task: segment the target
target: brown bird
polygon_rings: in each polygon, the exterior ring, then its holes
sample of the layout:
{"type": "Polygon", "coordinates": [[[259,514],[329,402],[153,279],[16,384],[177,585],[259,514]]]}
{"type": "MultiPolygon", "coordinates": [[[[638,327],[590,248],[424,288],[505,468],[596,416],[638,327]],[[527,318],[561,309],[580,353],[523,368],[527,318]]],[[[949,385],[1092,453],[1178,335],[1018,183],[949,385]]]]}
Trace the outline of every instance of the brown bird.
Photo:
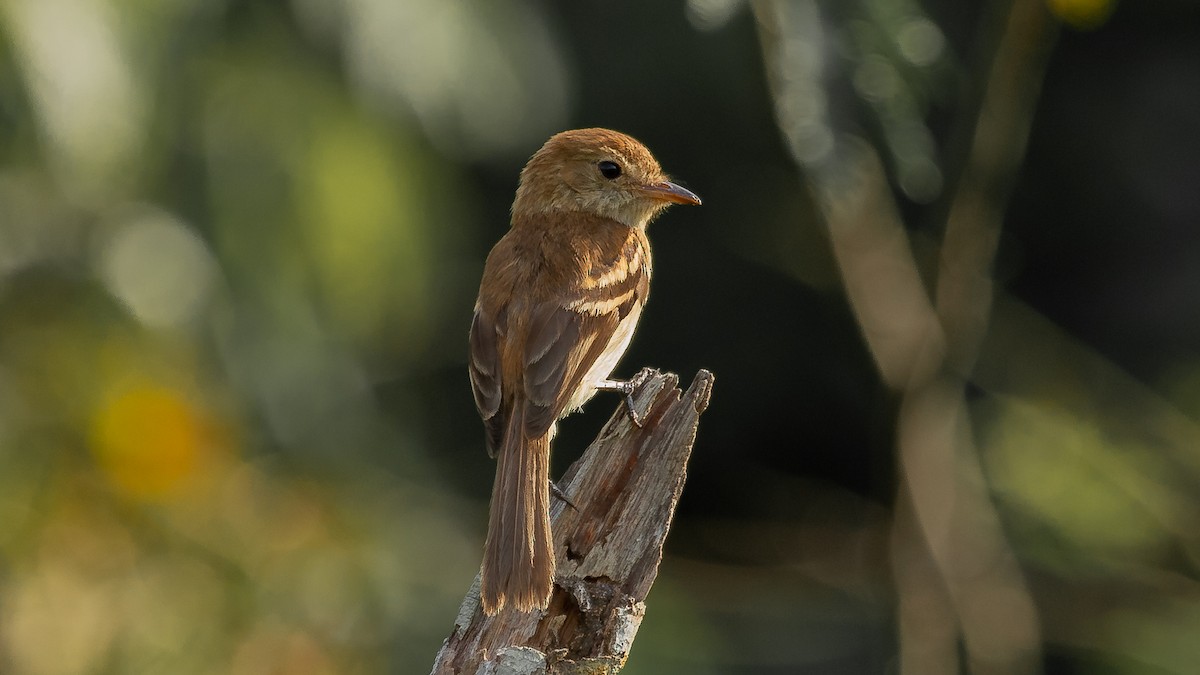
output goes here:
{"type": "Polygon", "coordinates": [[[507,605],[522,611],[545,608],[551,594],[555,564],[549,517],[549,452],[558,419],[584,405],[600,388],[630,393],[630,384],[607,379],[628,346],[648,294],[652,267],[646,225],[670,203],[700,205],[699,197],[669,180],[647,148],[635,139],[615,131],[595,128],[562,132],[550,138],[523,168],[512,211],[511,228],[487,257],[470,333],[469,372],[477,407],[485,425],[487,452],[498,460],[481,574],[481,598],[484,611],[491,616],[507,605]]]}

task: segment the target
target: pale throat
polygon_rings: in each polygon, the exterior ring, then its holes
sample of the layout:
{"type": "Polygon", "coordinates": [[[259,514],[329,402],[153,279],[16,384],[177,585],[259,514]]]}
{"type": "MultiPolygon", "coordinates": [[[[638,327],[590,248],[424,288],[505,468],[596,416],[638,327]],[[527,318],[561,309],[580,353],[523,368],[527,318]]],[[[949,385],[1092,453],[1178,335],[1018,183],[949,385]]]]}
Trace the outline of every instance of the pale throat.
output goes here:
{"type": "Polygon", "coordinates": [[[532,195],[523,194],[522,185],[518,190],[518,195],[513,207],[514,211],[551,213],[552,212],[582,212],[600,216],[614,220],[634,229],[644,230],[652,219],[666,205],[659,202],[638,197],[622,191],[606,191],[600,194],[578,192],[567,187],[554,191],[548,199],[535,200],[532,195]],[[539,208],[533,208],[532,204],[537,204],[539,208]]]}
{"type": "Polygon", "coordinates": [[[627,196],[623,198],[614,195],[614,198],[595,201],[589,204],[585,204],[583,208],[589,211],[616,221],[634,229],[644,230],[659,208],[652,202],[634,197],[627,196]]]}

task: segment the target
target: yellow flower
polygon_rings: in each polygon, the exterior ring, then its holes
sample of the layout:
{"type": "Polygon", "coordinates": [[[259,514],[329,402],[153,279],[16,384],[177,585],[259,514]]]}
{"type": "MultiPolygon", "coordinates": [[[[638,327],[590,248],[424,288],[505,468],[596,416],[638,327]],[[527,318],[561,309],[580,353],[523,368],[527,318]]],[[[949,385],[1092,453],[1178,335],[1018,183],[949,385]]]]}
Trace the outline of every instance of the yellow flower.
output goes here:
{"type": "Polygon", "coordinates": [[[159,500],[178,494],[203,470],[205,461],[214,449],[215,429],[207,414],[187,399],[183,392],[154,382],[143,381],[117,389],[104,400],[93,418],[91,434],[93,452],[101,469],[119,490],[137,499],[159,500]]]}

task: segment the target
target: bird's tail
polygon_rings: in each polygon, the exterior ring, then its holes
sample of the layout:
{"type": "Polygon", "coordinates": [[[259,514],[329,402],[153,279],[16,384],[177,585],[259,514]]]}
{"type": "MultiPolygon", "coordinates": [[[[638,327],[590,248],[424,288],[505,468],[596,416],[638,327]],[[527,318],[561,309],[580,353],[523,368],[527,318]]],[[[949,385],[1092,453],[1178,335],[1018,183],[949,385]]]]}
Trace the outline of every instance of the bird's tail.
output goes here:
{"type": "Polygon", "coordinates": [[[549,518],[549,433],[533,439],[525,437],[522,408],[519,403],[509,416],[507,429],[500,448],[490,508],[490,518],[481,573],[481,601],[486,614],[493,615],[507,604],[522,612],[545,608],[551,594],[555,565],[549,518]]]}

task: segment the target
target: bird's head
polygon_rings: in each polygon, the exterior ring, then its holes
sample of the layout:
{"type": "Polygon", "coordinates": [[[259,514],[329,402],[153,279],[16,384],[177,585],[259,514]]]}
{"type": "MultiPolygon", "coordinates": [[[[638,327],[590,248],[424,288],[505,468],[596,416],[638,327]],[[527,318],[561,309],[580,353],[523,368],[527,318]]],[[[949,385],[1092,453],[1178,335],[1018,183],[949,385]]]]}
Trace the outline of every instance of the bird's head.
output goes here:
{"type": "Polygon", "coordinates": [[[513,210],[514,215],[533,215],[557,211],[583,212],[610,218],[631,227],[644,228],[651,219],[672,203],[699,205],[702,201],[694,193],[670,181],[648,149],[640,142],[622,133],[599,128],[563,131],[551,137],[533,156],[522,171],[513,210]]]}

